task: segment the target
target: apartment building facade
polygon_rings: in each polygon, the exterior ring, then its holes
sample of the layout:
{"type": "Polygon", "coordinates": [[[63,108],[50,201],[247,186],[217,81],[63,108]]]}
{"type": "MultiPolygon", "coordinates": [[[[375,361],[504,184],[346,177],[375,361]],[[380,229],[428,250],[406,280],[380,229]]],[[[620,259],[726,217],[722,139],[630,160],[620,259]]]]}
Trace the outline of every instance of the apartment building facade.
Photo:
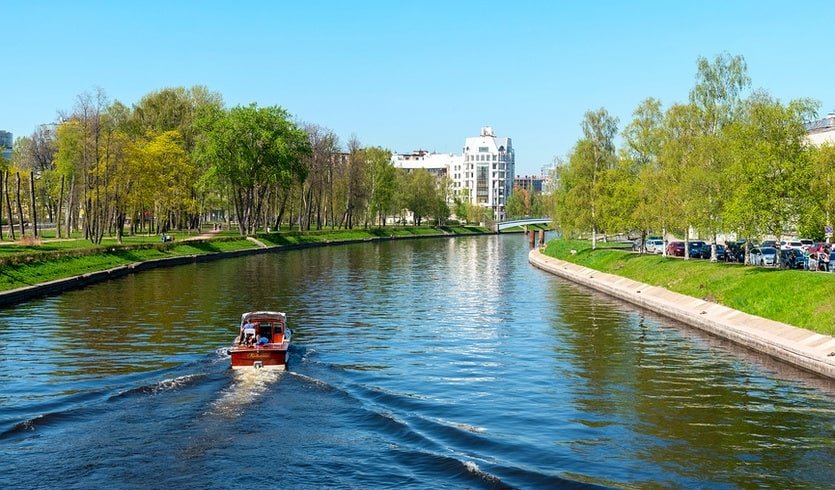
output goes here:
{"type": "Polygon", "coordinates": [[[395,167],[406,169],[425,168],[438,177],[445,175],[449,176],[457,197],[473,204],[492,209],[495,220],[503,220],[506,216],[505,207],[513,187],[513,180],[515,173],[515,156],[511,138],[496,136],[491,127],[482,127],[479,136],[466,138],[460,155],[433,153],[422,150],[407,154],[394,154],[391,161],[395,167]]]}

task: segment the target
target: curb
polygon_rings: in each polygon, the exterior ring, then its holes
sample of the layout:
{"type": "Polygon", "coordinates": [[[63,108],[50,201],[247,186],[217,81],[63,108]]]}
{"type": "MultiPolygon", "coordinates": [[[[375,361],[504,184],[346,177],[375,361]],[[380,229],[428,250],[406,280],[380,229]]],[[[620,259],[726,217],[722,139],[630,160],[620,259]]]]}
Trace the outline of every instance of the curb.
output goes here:
{"type": "Polygon", "coordinates": [[[678,321],[805,370],[835,380],[835,338],[746,313],[714,303],[670,291],[664,288],[641,283],[627,278],[606,273],[549,257],[534,248],[529,255],[529,262],[535,267],[678,321]]]}

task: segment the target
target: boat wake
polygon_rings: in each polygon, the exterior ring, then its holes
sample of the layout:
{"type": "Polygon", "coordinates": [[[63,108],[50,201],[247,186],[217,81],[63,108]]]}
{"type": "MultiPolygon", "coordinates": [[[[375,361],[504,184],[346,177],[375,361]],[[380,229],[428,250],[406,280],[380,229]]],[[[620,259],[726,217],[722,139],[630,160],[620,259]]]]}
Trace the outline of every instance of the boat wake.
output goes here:
{"type": "Polygon", "coordinates": [[[109,402],[126,396],[141,395],[156,395],[165,392],[179,389],[196,382],[207,375],[204,373],[195,373],[172,378],[168,378],[149,384],[128,389],[118,392],[110,397],[109,402]]]}
{"type": "Polygon", "coordinates": [[[244,414],[244,409],[268,391],[283,375],[283,371],[263,369],[244,369],[232,371],[234,378],[233,383],[223,391],[220,397],[211,404],[206,414],[220,416],[226,418],[237,418],[244,414]]]}

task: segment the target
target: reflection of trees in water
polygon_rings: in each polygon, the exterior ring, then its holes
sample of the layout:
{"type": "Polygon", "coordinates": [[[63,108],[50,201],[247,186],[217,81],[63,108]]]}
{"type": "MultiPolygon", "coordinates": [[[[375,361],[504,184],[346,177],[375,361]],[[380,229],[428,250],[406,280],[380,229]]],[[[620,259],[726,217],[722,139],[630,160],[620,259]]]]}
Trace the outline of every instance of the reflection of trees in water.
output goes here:
{"type": "MultiPolygon", "coordinates": [[[[576,387],[574,403],[589,430],[599,432],[600,438],[611,442],[622,436],[613,427],[622,424],[633,434],[620,450],[624,451],[623,459],[638,457],[674,473],[700,481],[731,482],[742,487],[777,482],[788,484],[807,473],[822,469],[804,467],[804,454],[821,451],[835,455],[830,418],[820,416],[819,410],[830,411],[832,406],[820,395],[794,383],[765,378],[732,357],[685,336],[686,330],[662,326],[666,320],[647,319],[644,312],[634,311],[618,302],[563,282],[555,282],[553,298],[556,313],[554,327],[582,384],[576,387]],[[803,406],[794,406],[799,398],[806,400],[803,406]]],[[[820,461],[820,455],[809,460],[820,461]]]]}

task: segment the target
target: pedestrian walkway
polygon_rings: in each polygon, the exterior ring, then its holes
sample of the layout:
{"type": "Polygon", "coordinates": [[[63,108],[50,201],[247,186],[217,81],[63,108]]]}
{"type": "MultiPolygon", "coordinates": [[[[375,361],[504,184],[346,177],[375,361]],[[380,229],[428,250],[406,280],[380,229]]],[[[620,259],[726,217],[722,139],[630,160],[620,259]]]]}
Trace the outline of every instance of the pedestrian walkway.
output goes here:
{"type": "Polygon", "coordinates": [[[602,272],[544,255],[537,248],[529,253],[529,261],[538,268],[645,308],[649,310],[716,335],[806,370],[831,378],[835,378],[835,338],[790,325],[749,314],[715,303],[673,292],[661,287],[650,285],[619,276],[602,272]]]}
{"type": "Polygon", "coordinates": [[[214,229],[198,235],[194,236],[185,238],[181,241],[201,240],[205,240],[210,239],[217,235],[222,230],[214,229]]]}

